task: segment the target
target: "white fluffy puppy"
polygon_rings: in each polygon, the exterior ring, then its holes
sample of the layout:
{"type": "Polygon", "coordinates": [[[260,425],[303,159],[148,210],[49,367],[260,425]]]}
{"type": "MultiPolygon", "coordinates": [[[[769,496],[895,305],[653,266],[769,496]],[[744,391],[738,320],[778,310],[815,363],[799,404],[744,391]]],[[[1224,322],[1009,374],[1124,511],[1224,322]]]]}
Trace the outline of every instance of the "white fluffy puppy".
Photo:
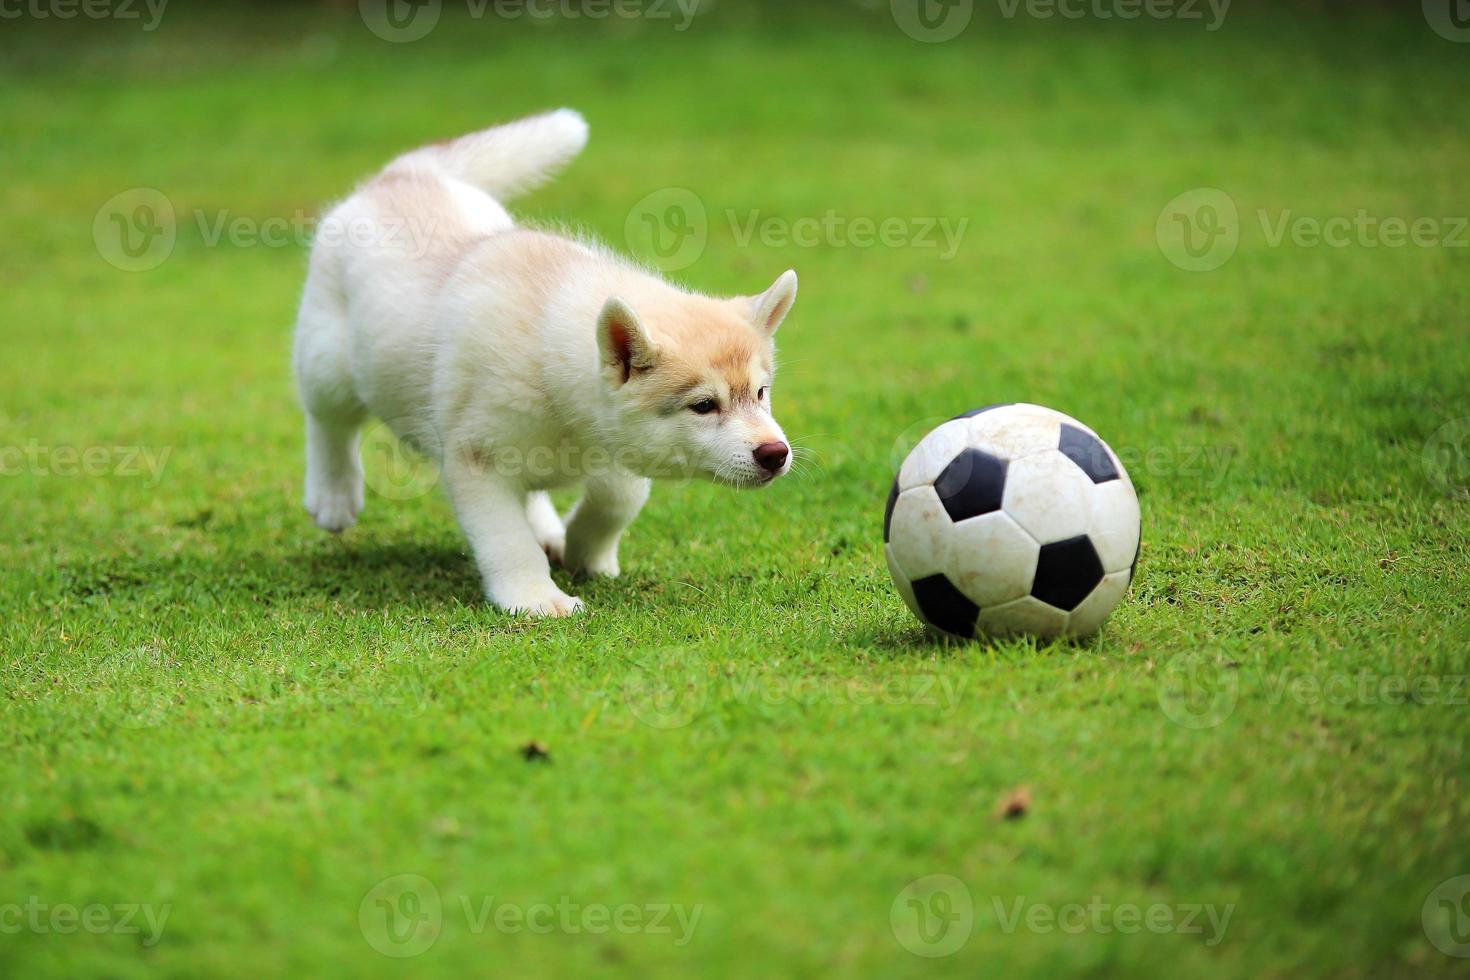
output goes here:
{"type": "Polygon", "coordinates": [[[517,227],[499,202],[535,187],[584,148],[588,128],[579,113],[564,109],[410,152],[392,162],[325,217],[314,242],[295,336],[294,365],[306,421],[305,505],[319,526],[335,533],[353,525],[365,501],[357,435],[368,416],[380,418],[401,439],[440,462],[444,484],[475,556],[488,598],[504,610],[547,616],[567,615],[583,607],[550,578],[549,557],[581,574],[617,575],[619,537],[647,499],[650,476],[701,476],[737,486],[765,486],[789,470],[790,449],[770,410],[774,333],[796,300],[797,276],[788,270],[762,295],[724,299],[691,294],[591,244],[517,227]],[[582,482],[581,499],[563,524],[545,491],[582,482]]]}

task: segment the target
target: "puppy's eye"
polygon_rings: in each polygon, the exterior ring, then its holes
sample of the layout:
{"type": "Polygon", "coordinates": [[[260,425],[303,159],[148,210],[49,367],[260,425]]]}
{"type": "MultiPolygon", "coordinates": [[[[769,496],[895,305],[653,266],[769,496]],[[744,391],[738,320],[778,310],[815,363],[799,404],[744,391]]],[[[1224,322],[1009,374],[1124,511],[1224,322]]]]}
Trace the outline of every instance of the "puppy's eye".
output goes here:
{"type": "Polygon", "coordinates": [[[766,398],[769,390],[768,386],[762,386],[758,391],[758,400],[764,401],[766,398]]]}
{"type": "Polygon", "coordinates": [[[689,406],[690,410],[700,415],[708,415],[718,410],[718,402],[714,399],[704,399],[689,406]]]}

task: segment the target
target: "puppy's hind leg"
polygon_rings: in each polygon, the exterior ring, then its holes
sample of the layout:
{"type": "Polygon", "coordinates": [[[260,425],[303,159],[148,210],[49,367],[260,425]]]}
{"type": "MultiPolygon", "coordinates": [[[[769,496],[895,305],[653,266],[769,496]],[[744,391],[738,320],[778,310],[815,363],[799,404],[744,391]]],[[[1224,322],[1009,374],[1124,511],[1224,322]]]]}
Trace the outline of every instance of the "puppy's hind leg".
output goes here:
{"type": "Polygon", "coordinates": [[[338,533],[354,525],[364,505],[364,483],[358,448],[359,428],[363,418],[323,418],[308,410],[306,431],[307,451],[307,469],[305,485],[305,506],[317,524],[327,531],[338,533]]]}
{"type": "Polygon", "coordinates": [[[301,402],[306,416],[306,457],[305,506],[317,524],[330,532],[340,532],[354,524],[364,504],[363,475],[358,450],[358,433],[367,413],[354,391],[348,360],[346,325],[342,316],[321,298],[320,284],[309,280],[297,329],[295,353],[295,366],[301,402]]]}

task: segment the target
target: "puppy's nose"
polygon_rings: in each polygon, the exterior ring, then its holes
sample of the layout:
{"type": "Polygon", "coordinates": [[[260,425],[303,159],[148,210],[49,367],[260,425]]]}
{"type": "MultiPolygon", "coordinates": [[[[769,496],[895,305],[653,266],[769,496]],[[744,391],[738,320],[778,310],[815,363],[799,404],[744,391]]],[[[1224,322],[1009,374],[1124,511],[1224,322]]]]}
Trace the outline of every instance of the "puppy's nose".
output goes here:
{"type": "Polygon", "coordinates": [[[774,473],[779,471],[785,463],[789,454],[789,448],[786,443],[777,441],[762,444],[752,452],[758,465],[769,472],[774,473]]]}

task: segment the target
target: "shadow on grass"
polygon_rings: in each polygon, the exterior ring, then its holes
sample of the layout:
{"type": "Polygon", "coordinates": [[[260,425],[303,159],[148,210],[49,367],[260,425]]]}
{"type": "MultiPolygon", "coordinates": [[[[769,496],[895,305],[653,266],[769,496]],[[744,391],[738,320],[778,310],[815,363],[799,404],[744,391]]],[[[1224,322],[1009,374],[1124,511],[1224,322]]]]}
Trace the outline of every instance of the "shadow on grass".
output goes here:
{"type": "Polygon", "coordinates": [[[963,650],[963,645],[931,633],[915,621],[911,626],[901,627],[885,624],[875,630],[868,626],[852,631],[845,637],[844,645],[869,650],[894,658],[931,655],[947,657],[963,650]]]}
{"type": "Polygon", "coordinates": [[[961,640],[934,633],[915,622],[909,626],[885,625],[877,630],[866,628],[853,631],[846,638],[848,644],[894,659],[931,656],[941,659],[955,659],[979,653],[1007,660],[1088,653],[1099,646],[1100,634],[1085,637],[1048,640],[1024,637],[988,637],[982,634],[971,640],[961,640]]]}
{"type": "MultiPolygon", "coordinates": [[[[255,552],[178,553],[165,556],[107,556],[91,562],[62,565],[55,570],[54,590],[76,605],[128,605],[234,611],[243,607],[314,606],[337,603],[354,608],[389,610],[409,606],[431,609],[477,607],[512,624],[516,619],[497,610],[485,600],[479,571],[465,548],[443,541],[390,541],[345,538],[320,540],[299,548],[293,542],[255,552]]],[[[615,614],[676,601],[668,592],[669,583],[626,572],[616,580],[578,580],[559,567],[552,568],[553,578],[561,588],[615,614]]]]}
{"type": "Polygon", "coordinates": [[[223,608],[343,599],[362,607],[394,607],[408,602],[435,606],[468,605],[483,602],[478,573],[471,558],[456,548],[435,544],[364,542],[328,542],[326,546],[295,553],[279,550],[256,553],[229,551],[205,555],[191,553],[131,560],[112,557],[93,564],[64,566],[58,570],[60,591],[79,602],[142,603],[153,605],[211,605],[223,608]]]}
{"type": "Polygon", "coordinates": [[[431,544],[367,542],[317,551],[295,569],[271,568],[270,577],[296,577],[304,587],[327,597],[350,595],[355,601],[376,606],[391,606],[410,600],[436,605],[475,604],[484,602],[478,572],[471,557],[460,548],[431,544]]]}

